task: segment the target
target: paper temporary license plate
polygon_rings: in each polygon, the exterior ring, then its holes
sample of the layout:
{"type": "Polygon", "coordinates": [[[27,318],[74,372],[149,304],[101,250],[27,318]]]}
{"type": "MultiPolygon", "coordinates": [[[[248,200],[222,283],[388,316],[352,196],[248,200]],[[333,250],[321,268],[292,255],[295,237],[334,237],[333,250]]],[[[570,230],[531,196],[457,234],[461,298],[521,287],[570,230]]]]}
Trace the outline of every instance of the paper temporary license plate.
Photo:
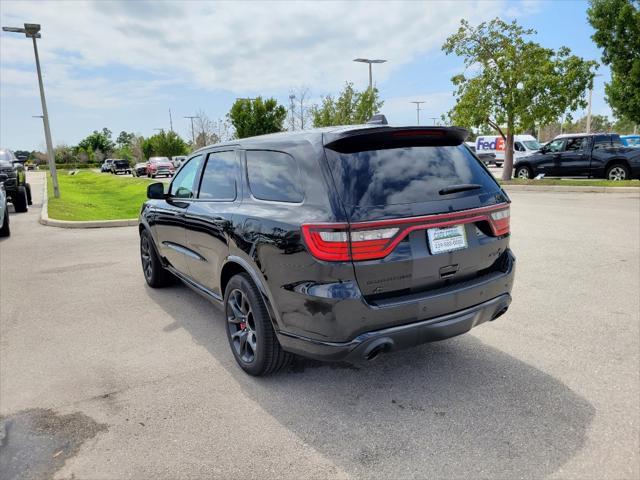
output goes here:
{"type": "Polygon", "coordinates": [[[439,254],[467,248],[467,240],[464,225],[456,225],[454,226],[428,229],[427,232],[429,247],[432,254],[439,254]]]}

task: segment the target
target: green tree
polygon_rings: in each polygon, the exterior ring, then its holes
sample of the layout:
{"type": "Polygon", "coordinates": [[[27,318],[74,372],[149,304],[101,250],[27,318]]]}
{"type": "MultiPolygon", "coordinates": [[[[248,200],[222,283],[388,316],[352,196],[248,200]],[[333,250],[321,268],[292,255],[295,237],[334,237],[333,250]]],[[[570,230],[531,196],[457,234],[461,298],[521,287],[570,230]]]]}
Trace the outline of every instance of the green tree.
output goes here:
{"type": "Polygon", "coordinates": [[[274,98],[263,100],[261,96],[254,99],[237,99],[232,106],[227,116],[234,128],[238,138],[243,138],[283,131],[283,124],[287,114],[287,109],[283,106],[278,104],[274,98]]]}
{"type": "Polygon", "coordinates": [[[627,118],[621,118],[616,120],[613,126],[612,130],[617,133],[622,134],[630,134],[637,133],[638,129],[636,124],[627,118]]]}
{"type": "Polygon", "coordinates": [[[326,95],[322,100],[321,105],[315,105],[311,111],[313,123],[314,127],[361,124],[366,123],[375,113],[379,112],[384,102],[379,99],[379,94],[376,88],[366,90],[362,92],[355,90],[352,83],[347,82],[336,100],[332,95],[326,95]]]}
{"type": "Polygon", "coordinates": [[[591,5],[587,12],[589,21],[596,31],[592,38],[599,47],[603,49],[602,61],[611,67],[611,82],[605,85],[607,100],[617,117],[624,117],[640,125],[640,0],[591,0],[591,5]]]}
{"type": "Polygon", "coordinates": [[[88,152],[94,152],[99,151],[108,156],[113,150],[116,147],[111,138],[112,132],[108,129],[103,127],[102,131],[95,130],[81,141],[78,144],[77,149],[82,149],[88,152]]]}
{"type": "Polygon", "coordinates": [[[133,133],[129,133],[125,131],[121,131],[116,140],[116,143],[118,146],[120,148],[128,146],[133,142],[136,137],[137,136],[133,133]]]}
{"type": "Polygon", "coordinates": [[[508,23],[497,18],[474,27],[463,19],[459,30],[448,38],[442,47],[446,54],[453,53],[463,58],[468,71],[452,78],[458,102],[449,114],[454,123],[468,127],[478,127],[488,124],[499,132],[505,140],[505,156],[503,179],[511,178],[513,163],[513,137],[518,131],[529,130],[534,126],[554,121],[567,111],[573,111],[586,106],[585,91],[592,84],[596,62],[588,61],[571,54],[569,48],[563,47],[556,51],[545,48],[526,38],[537,32],[522,27],[515,21],[508,23]]]}
{"type": "Polygon", "coordinates": [[[163,130],[161,132],[146,139],[142,143],[142,150],[146,158],[153,156],[164,156],[169,157],[181,155],[186,155],[188,152],[188,144],[176,133],[172,131],[167,132],[163,130]]]}

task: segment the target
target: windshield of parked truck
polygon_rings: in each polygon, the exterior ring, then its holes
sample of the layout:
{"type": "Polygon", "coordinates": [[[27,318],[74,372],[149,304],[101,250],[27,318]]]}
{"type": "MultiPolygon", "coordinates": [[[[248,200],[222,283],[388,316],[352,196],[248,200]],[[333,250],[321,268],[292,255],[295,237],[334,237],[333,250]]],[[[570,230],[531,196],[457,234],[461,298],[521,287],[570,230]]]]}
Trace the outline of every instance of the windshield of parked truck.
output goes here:
{"type": "Polygon", "coordinates": [[[539,150],[541,147],[540,143],[536,140],[527,140],[520,142],[529,150],[539,150]]]}

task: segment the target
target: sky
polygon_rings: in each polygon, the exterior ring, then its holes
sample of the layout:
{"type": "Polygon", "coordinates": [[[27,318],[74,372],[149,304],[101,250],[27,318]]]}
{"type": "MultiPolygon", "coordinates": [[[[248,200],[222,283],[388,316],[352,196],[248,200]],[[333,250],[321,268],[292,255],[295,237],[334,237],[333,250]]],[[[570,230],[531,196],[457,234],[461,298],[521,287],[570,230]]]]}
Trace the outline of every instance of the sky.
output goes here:
{"type": "MultiPolygon", "coordinates": [[[[288,107],[291,89],[308,88],[312,103],[324,95],[338,92],[347,80],[363,90],[369,85],[367,65],[351,61],[358,57],[387,59],[386,63],[374,66],[374,81],[384,102],[382,111],[393,125],[416,124],[415,100],[423,101],[420,124],[428,124],[455,105],[450,77],[463,71],[462,59],[442,53],[441,46],[446,37],[455,31],[463,18],[474,24],[499,16],[537,30],[536,40],[547,48],[569,47],[576,55],[600,61],[601,54],[590,38],[593,32],[586,18],[587,1],[479,0],[390,2],[306,2],[108,1],[56,1],[38,2],[1,0],[0,7],[1,26],[21,26],[25,23],[40,23],[42,36],[38,43],[54,145],[74,145],[92,131],[108,127],[116,135],[123,130],[149,136],[159,128],[170,129],[169,110],[171,108],[174,129],[187,140],[191,136],[190,123],[184,117],[203,110],[210,119],[224,118],[236,97],[274,97],[288,107]]],[[[42,114],[31,40],[22,35],[3,32],[0,36],[0,147],[24,150],[45,150],[42,120],[32,116],[42,114]]],[[[593,114],[612,115],[604,97],[604,84],[610,76],[607,66],[600,66],[593,90],[593,114]]]]}

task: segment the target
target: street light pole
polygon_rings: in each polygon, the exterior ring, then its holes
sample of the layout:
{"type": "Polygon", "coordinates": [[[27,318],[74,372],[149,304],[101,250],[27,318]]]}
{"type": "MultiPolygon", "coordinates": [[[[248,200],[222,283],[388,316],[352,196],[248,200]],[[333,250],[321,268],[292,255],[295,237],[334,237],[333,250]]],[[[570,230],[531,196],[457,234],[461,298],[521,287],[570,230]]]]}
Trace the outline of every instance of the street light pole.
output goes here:
{"type": "Polygon", "coordinates": [[[372,72],[372,64],[375,63],[377,64],[384,63],[388,60],[380,59],[371,59],[361,58],[357,58],[353,60],[355,62],[366,63],[368,64],[369,74],[369,87],[370,91],[373,87],[372,72]]]}
{"type": "Polygon", "coordinates": [[[8,27],[3,27],[3,31],[18,33],[24,33],[27,38],[32,38],[40,93],[42,108],[43,119],[49,164],[50,173],[52,178],[52,182],[54,190],[54,197],[59,198],[60,194],[56,168],[48,114],[46,103],[38,51],[36,39],[41,37],[40,31],[41,27],[39,24],[31,24],[25,23],[24,28],[8,27]]]}
{"type": "Polygon", "coordinates": [[[423,101],[412,101],[409,103],[413,103],[416,104],[417,121],[417,125],[420,125],[420,109],[421,111],[420,105],[427,102],[423,101]]]}
{"type": "MultiPolygon", "coordinates": [[[[587,134],[591,133],[591,129],[592,109],[592,99],[593,87],[593,83],[592,83],[589,89],[588,100],[588,109],[586,127],[586,132],[587,134]]],[[[603,76],[600,74],[595,74],[594,77],[599,76],[603,76]]]]}
{"type": "Polygon", "coordinates": [[[195,148],[195,139],[194,126],[193,119],[196,118],[200,118],[197,116],[185,116],[182,118],[190,119],[191,123],[192,137],[192,143],[194,150],[195,148]]]}

